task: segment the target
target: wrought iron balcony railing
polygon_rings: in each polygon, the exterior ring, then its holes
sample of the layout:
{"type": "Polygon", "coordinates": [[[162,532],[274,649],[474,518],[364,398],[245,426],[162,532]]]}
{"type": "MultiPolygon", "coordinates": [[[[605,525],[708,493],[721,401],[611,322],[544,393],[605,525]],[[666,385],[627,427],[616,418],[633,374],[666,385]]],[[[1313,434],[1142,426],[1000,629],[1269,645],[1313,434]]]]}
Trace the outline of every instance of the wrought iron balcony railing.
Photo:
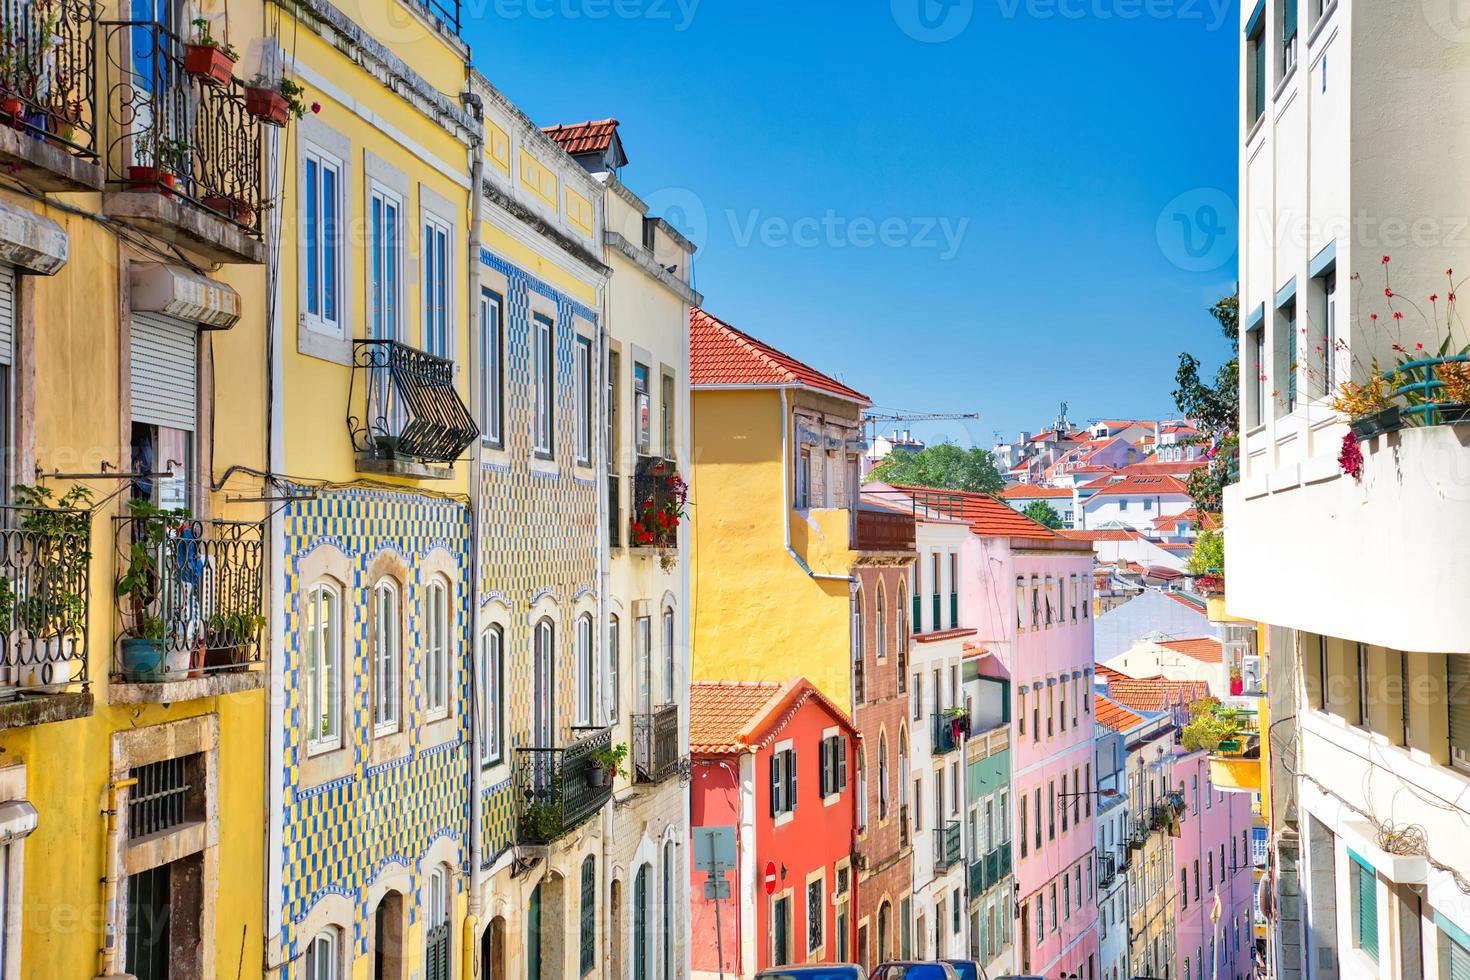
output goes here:
{"type": "Polygon", "coordinates": [[[1011,873],[1011,848],[1009,842],[1004,842],[993,848],[983,856],[972,861],[969,866],[970,897],[977,897],[995,886],[1011,873]]]}
{"type": "Polygon", "coordinates": [[[92,162],[98,159],[96,97],[96,38],[98,7],[91,0],[0,0],[0,98],[4,99],[3,123],[92,162]]]}
{"type": "Polygon", "coordinates": [[[936,755],[946,754],[955,750],[960,744],[963,737],[969,733],[969,722],[968,713],[952,716],[941,713],[931,714],[932,753],[936,755]]]}
{"type": "Polygon", "coordinates": [[[635,781],[641,783],[659,783],[678,771],[680,759],[678,704],[667,704],[647,713],[633,715],[634,729],[635,781]]]}
{"type": "Polygon", "coordinates": [[[1118,861],[1115,855],[1109,853],[1097,855],[1097,875],[1099,888],[1107,888],[1118,874],[1118,861]]]}
{"type": "Polygon", "coordinates": [[[621,502],[622,494],[622,476],[614,472],[608,472],[608,524],[610,547],[622,547],[624,526],[621,502]]]}
{"type": "Polygon", "coordinates": [[[91,513],[84,510],[8,507],[0,511],[0,627],[4,632],[4,646],[0,653],[0,701],[31,694],[62,693],[88,685],[87,666],[91,513]]]}
{"type": "Polygon", "coordinates": [[[653,547],[665,552],[677,548],[679,518],[672,516],[676,512],[682,512],[685,490],[675,460],[639,455],[636,461],[629,519],[629,543],[631,547],[653,547]]]}
{"type": "Polygon", "coordinates": [[[900,847],[907,847],[910,843],[911,829],[909,819],[909,805],[905,803],[899,805],[899,817],[900,847]]]}
{"type": "Polygon", "coordinates": [[[524,747],[517,749],[514,776],[519,840],[527,844],[547,844],[567,834],[599,811],[611,797],[612,781],[593,764],[592,754],[598,750],[611,748],[611,728],[573,730],[582,734],[565,747],[524,747]]]}
{"type": "Polygon", "coordinates": [[[246,670],[261,662],[260,633],[264,625],[263,608],[264,550],[263,525],[257,523],[196,520],[170,513],[139,513],[115,520],[118,557],[117,616],[120,637],[114,663],[114,675],[121,681],[136,683],[172,682],[216,673],[246,670]]]}
{"type": "Polygon", "coordinates": [[[354,368],[350,390],[347,424],[358,457],[383,462],[409,460],[432,464],[452,464],[479,435],[478,429],[454,385],[454,363],[396,341],[370,339],[354,341],[354,368]]]}
{"type": "Polygon", "coordinates": [[[185,41],[159,23],[147,21],[103,21],[106,48],[105,99],[109,138],[106,148],[107,181],[118,189],[154,192],[208,212],[260,239],[264,206],[263,122],[247,110],[245,86],[231,76],[227,81],[185,71],[185,41]]]}
{"type": "Polygon", "coordinates": [[[949,821],[934,830],[934,864],[937,873],[946,871],[961,861],[961,825],[959,821],[949,821]]]}

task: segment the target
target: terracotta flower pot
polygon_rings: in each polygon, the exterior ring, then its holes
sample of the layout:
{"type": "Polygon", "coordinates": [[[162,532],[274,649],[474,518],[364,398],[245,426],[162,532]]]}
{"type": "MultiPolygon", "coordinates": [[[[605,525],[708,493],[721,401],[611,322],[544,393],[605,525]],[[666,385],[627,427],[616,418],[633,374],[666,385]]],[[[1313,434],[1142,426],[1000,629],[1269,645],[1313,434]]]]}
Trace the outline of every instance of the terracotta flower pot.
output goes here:
{"type": "Polygon", "coordinates": [[[246,92],[246,109],[249,114],[259,119],[266,124],[278,127],[286,126],[289,116],[289,107],[286,98],[277,90],[273,88],[247,87],[246,92]]]}
{"type": "Polygon", "coordinates": [[[148,166],[129,166],[128,175],[131,190],[148,191],[159,191],[168,197],[172,197],[172,190],[177,187],[177,175],[161,168],[148,166]]]}
{"type": "Polygon", "coordinates": [[[253,225],[255,212],[249,204],[236,198],[220,195],[207,195],[201,200],[205,207],[226,216],[237,223],[248,226],[253,225]]]}
{"type": "Polygon", "coordinates": [[[209,84],[224,86],[230,83],[233,77],[234,60],[229,57],[219,48],[207,45],[189,43],[185,45],[184,67],[186,72],[209,84]]]}

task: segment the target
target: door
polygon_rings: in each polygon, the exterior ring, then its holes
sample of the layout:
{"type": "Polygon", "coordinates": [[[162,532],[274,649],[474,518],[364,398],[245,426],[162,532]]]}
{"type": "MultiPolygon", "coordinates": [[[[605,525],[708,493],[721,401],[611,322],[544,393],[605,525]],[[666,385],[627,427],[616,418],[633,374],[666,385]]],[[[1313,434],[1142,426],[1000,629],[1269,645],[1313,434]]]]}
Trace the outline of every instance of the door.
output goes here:
{"type": "Polygon", "coordinates": [[[790,899],[785,897],[774,900],[773,909],[772,938],[772,957],[770,966],[781,966],[791,963],[790,948],[790,899]]]}
{"type": "Polygon", "coordinates": [[[531,896],[528,907],[526,923],[527,963],[527,980],[541,980],[542,975],[541,962],[541,910],[542,886],[538,884],[531,896]]]}
{"type": "Polygon", "coordinates": [[[633,974],[634,980],[652,980],[649,943],[647,933],[650,920],[649,909],[649,866],[645,864],[639,868],[635,877],[633,901],[633,974]]]}

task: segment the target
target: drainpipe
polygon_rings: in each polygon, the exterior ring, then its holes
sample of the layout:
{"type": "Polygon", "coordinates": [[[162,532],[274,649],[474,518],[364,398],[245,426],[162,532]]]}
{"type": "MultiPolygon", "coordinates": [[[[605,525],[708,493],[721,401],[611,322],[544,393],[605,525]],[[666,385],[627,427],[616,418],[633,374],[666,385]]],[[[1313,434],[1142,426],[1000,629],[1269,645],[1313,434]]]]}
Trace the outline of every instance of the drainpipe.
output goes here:
{"type": "MultiPolygon", "coordinates": [[[[478,687],[477,652],[479,596],[480,592],[479,529],[480,447],[477,443],[472,452],[469,467],[469,587],[470,615],[465,618],[470,631],[467,648],[471,651],[471,677],[469,766],[470,770],[470,844],[468,848],[470,883],[467,914],[463,927],[463,976],[469,980],[478,977],[478,926],[482,910],[481,805],[482,782],[479,699],[483,694],[478,687]]],[[[483,355],[476,330],[479,287],[480,217],[482,194],[482,133],[475,133],[469,146],[471,183],[467,273],[468,362],[470,366],[468,388],[477,408],[484,402],[474,367],[483,355]]],[[[463,99],[478,119],[481,113],[480,99],[470,90],[463,99]]]]}
{"type": "Polygon", "coordinates": [[[784,542],[785,550],[801,569],[812,579],[822,581],[840,581],[852,583],[856,580],[850,575],[838,575],[814,572],[803,558],[792,547],[791,514],[791,462],[790,435],[791,425],[788,419],[788,389],[784,387],[780,389],[783,474],[782,478],[783,492],[782,496],[783,508],[784,542]]]}
{"type": "MultiPolygon", "coordinates": [[[[601,368],[597,399],[597,426],[594,433],[598,506],[594,508],[594,513],[604,513],[609,496],[610,481],[608,451],[610,348],[610,315],[606,278],[597,285],[599,315],[597,356],[601,368]]],[[[610,962],[618,923],[614,919],[610,896],[613,834],[616,802],[603,807],[600,864],[601,893],[605,900],[596,903],[603,910],[604,962],[610,962]]],[[[599,645],[594,637],[593,650],[604,650],[603,667],[609,634],[610,532],[608,520],[602,520],[597,532],[598,584],[596,600],[598,629],[604,645],[599,645]]],[[[606,196],[604,191],[604,220],[597,227],[606,225],[606,196]]],[[[614,802],[616,788],[614,779],[614,802]]]]}
{"type": "Polygon", "coordinates": [[[121,830],[118,815],[120,792],[137,784],[135,777],[110,781],[108,792],[108,806],[105,813],[103,899],[105,919],[104,928],[104,946],[98,951],[101,964],[100,976],[109,977],[121,974],[119,956],[121,945],[113,925],[118,921],[117,910],[120,882],[120,854],[121,830]]]}

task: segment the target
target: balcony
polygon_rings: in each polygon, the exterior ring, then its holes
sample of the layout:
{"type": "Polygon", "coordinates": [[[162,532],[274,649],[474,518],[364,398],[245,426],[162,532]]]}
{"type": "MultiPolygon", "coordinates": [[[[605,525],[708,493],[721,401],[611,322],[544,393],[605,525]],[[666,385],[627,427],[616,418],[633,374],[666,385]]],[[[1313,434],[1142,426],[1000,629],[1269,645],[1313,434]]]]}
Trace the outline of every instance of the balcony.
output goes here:
{"type": "Polygon", "coordinates": [[[603,778],[592,760],[592,753],[612,746],[611,728],[572,730],[581,733],[566,747],[524,747],[517,749],[514,773],[518,836],[521,843],[546,845],[564,836],[596,814],[612,795],[612,779],[603,778]]]}
{"type": "Polygon", "coordinates": [[[394,340],[354,340],[354,361],[347,420],[359,471],[427,479],[449,479],[453,473],[453,464],[480,433],[454,385],[454,363],[394,340]]]}
{"type": "Polygon", "coordinates": [[[630,548],[643,549],[658,554],[664,571],[672,571],[677,558],[678,530],[685,515],[684,507],[689,489],[678,472],[676,460],[640,455],[636,459],[630,512],[628,516],[628,539],[630,548]]]}
{"type": "Polygon", "coordinates": [[[1097,859],[1097,872],[1098,886],[1100,890],[1109,887],[1119,873],[1118,860],[1114,854],[1098,854],[1097,859]]]}
{"type": "Polygon", "coordinates": [[[650,713],[634,715],[634,778],[636,783],[649,784],[660,783],[679,771],[680,758],[679,717],[678,704],[668,704],[655,709],[650,713]]]}
{"type": "Polygon", "coordinates": [[[913,552],[915,547],[915,522],[912,514],[877,509],[869,507],[859,507],[853,515],[852,550],[863,552],[913,552]]]}
{"type": "Polygon", "coordinates": [[[899,805],[899,826],[900,848],[906,847],[910,846],[911,831],[909,819],[909,805],[905,803],[899,805]]]}
{"type": "Polygon", "coordinates": [[[978,898],[1009,876],[1012,870],[1011,847],[1010,843],[1002,843],[991,850],[981,858],[971,861],[968,869],[969,895],[971,899],[978,898]]]}
{"type": "Polygon", "coordinates": [[[264,194],[264,131],[267,124],[248,111],[244,85],[232,77],[226,81],[186,71],[186,42],[158,23],[141,21],[104,21],[104,97],[108,137],[104,152],[107,189],[102,208],[109,217],[215,262],[258,264],[264,260],[263,213],[268,203],[264,194]]]}
{"type": "Polygon", "coordinates": [[[610,547],[617,548],[622,547],[624,527],[621,502],[622,492],[622,479],[620,475],[610,471],[607,478],[608,496],[608,519],[609,539],[610,547]]]}
{"type": "Polygon", "coordinates": [[[264,527],[259,523],[196,520],[135,501],[129,517],[115,519],[118,572],[115,590],[119,639],[114,660],[111,700],[123,703],[170,703],[250,689],[262,684],[260,635],[263,625],[264,527]]]}
{"type": "Polygon", "coordinates": [[[0,512],[0,622],[5,628],[4,648],[0,656],[0,729],[58,721],[90,714],[92,701],[87,673],[91,512],[70,508],[79,498],[62,500],[63,506],[9,507],[0,512]]]}
{"type": "Polygon", "coordinates": [[[934,839],[934,865],[936,874],[944,873],[961,862],[961,825],[959,821],[949,821],[933,831],[934,839]]]}
{"type": "Polygon", "coordinates": [[[969,730],[969,722],[968,713],[960,712],[952,715],[945,712],[931,714],[931,750],[933,755],[943,755],[956,750],[969,730]]]}
{"type": "Polygon", "coordinates": [[[0,14],[5,50],[0,56],[0,163],[8,175],[38,192],[100,190],[105,182],[98,152],[96,100],[96,48],[97,8],[91,0],[0,0],[0,14]]]}
{"type": "Polygon", "coordinates": [[[1222,705],[1212,710],[1217,722],[1224,726],[1221,733],[1226,735],[1209,754],[1209,770],[1212,784],[1221,791],[1259,793],[1262,788],[1262,766],[1260,758],[1260,733],[1257,711],[1222,705]]]}

